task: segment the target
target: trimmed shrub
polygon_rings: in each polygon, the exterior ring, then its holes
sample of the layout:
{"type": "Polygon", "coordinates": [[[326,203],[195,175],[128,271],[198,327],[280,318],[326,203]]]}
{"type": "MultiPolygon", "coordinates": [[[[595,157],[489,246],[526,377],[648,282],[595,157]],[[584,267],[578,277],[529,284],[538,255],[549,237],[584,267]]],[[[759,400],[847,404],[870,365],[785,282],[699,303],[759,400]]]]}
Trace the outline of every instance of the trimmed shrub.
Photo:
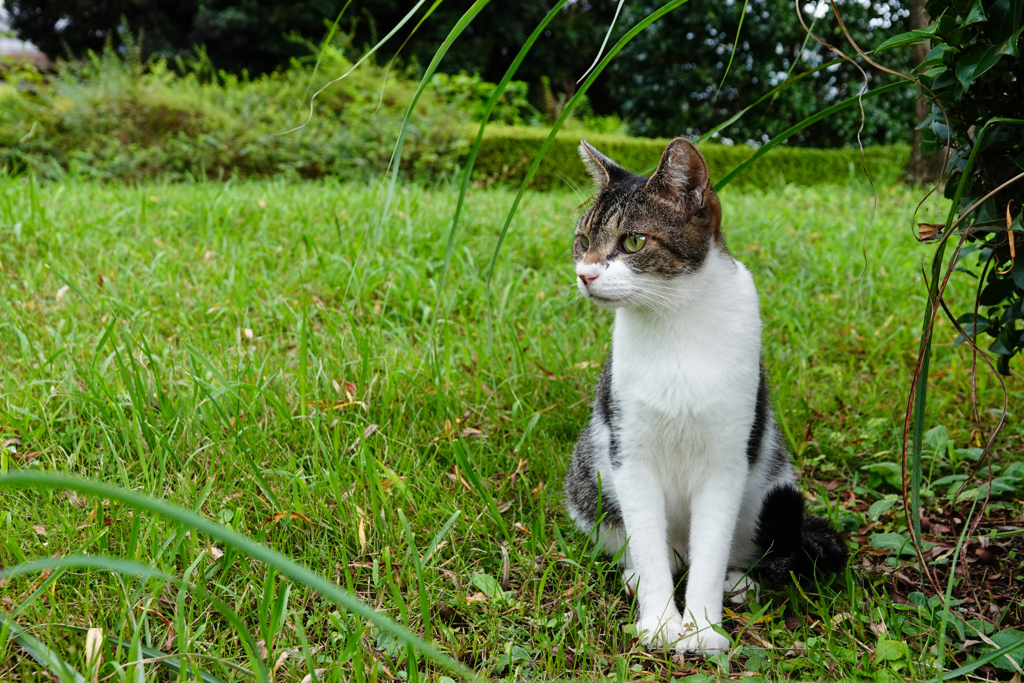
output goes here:
{"type": "MultiPolygon", "coordinates": [[[[549,148],[531,183],[532,189],[549,189],[566,185],[589,186],[590,180],[579,158],[577,148],[581,138],[585,138],[603,153],[633,172],[648,174],[653,171],[668,140],[664,138],[634,138],[622,135],[590,134],[576,130],[559,133],[549,148]]],[[[785,182],[800,185],[841,184],[863,175],[860,149],[855,148],[825,150],[781,147],[773,150],[760,159],[747,171],[737,176],[732,183],[739,186],[766,185],[785,182]]],[[[490,126],[485,134],[474,170],[474,178],[484,184],[503,182],[521,182],[548,133],[544,128],[490,126]]],[[[864,151],[869,175],[875,183],[892,184],[899,179],[900,169],[909,156],[909,145],[867,147],[864,151]]],[[[713,182],[750,157],[755,150],[751,147],[707,143],[700,145],[709,165],[713,182]]]]}
{"type": "MultiPolygon", "coordinates": [[[[41,177],[56,178],[69,171],[81,177],[129,182],[147,179],[181,180],[205,175],[211,178],[315,178],[328,175],[359,181],[386,171],[415,83],[394,75],[382,94],[383,70],[372,66],[363,67],[332,86],[317,99],[315,117],[301,130],[281,135],[306,119],[308,95],[328,80],[323,74],[344,74],[352,64],[336,51],[327,49],[318,78],[312,79],[311,69],[296,62],[291,70],[250,80],[214,71],[207,61],[192,65],[180,76],[159,60],[147,65],[131,55],[125,60],[109,51],[78,65],[62,65],[56,75],[48,79],[30,71],[9,73],[0,84],[0,166],[14,170],[28,170],[41,177]]],[[[453,174],[469,150],[463,130],[471,119],[470,114],[428,92],[421,99],[407,133],[402,165],[405,172],[432,178],[453,174]]]]}

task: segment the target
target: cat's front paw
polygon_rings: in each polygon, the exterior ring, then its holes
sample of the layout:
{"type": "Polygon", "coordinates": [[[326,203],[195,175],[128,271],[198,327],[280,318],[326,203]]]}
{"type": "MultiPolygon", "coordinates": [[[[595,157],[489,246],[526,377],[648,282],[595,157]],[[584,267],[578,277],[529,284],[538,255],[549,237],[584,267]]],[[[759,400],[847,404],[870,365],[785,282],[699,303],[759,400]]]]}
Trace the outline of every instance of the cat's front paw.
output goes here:
{"type": "Polygon", "coordinates": [[[637,623],[637,629],[641,643],[645,646],[654,649],[671,649],[685,636],[688,631],[692,631],[692,624],[686,625],[678,612],[671,615],[666,615],[660,618],[641,618],[637,623]]]}
{"type": "Polygon", "coordinates": [[[690,634],[678,641],[673,648],[679,653],[699,653],[705,655],[713,655],[728,651],[731,645],[728,638],[714,630],[708,625],[697,631],[690,629],[690,634]]]}

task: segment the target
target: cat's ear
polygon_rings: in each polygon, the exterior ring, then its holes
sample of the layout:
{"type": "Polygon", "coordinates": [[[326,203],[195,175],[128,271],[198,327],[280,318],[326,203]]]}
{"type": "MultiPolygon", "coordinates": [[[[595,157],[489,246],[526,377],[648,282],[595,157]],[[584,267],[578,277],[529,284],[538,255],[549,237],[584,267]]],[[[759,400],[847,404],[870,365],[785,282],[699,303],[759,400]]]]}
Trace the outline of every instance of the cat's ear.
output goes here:
{"type": "Polygon", "coordinates": [[[647,182],[647,188],[655,194],[672,202],[677,202],[696,207],[702,206],[706,197],[710,190],[710,174],[705,160],[694,144],[688,139],[680,137],[671,141],[665,149],[656,171],[647,182]]]}
{"type": "Polygon", "coordinates": [[[629,173],[605,156],[584,140],[581,140],[578,150],[581,157],[598,190],[603,189],[616,180],[629,173]]]}

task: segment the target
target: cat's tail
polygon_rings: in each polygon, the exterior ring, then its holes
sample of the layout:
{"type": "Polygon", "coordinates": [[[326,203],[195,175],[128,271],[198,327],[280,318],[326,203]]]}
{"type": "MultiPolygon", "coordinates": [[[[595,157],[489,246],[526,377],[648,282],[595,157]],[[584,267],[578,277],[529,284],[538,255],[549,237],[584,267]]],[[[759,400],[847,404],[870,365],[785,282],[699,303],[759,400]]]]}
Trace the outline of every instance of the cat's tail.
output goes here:
{"type": "Polygon", "coordinates": [[[754,540],[765,554],[754,567],[754,574],[777,582],[787,580],[791,572],[800,578],[812,578],[816,572],[821,576],[844,571],[848,554],[844,541],[830,523],[822,518],[804,515],[804,499],[800,491],[790,486],[779,486],[774,488],[765,496],[759,516],[754,540]]]}

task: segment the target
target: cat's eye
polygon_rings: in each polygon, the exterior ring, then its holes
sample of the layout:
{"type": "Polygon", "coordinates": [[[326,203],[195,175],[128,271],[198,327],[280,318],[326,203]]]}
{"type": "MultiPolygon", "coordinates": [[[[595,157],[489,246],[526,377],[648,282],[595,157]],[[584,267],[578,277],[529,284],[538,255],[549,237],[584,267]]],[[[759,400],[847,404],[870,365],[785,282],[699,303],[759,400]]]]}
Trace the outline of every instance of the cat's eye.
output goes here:
{"type": "Polygon", "coordinates": [[[584,250],[588,250],[590,245],[590,239],[585,235],[579,235],[579,241],[580,247],[584,250]]]}
{"type": "Polygon", "coordinates": [[[624,238],[622,243],[625,250],[630,253],[635,253],[642,249],[646,242],[646,236],[641,234],[631,234],[633,235],[628,235],[624,238]]]}

